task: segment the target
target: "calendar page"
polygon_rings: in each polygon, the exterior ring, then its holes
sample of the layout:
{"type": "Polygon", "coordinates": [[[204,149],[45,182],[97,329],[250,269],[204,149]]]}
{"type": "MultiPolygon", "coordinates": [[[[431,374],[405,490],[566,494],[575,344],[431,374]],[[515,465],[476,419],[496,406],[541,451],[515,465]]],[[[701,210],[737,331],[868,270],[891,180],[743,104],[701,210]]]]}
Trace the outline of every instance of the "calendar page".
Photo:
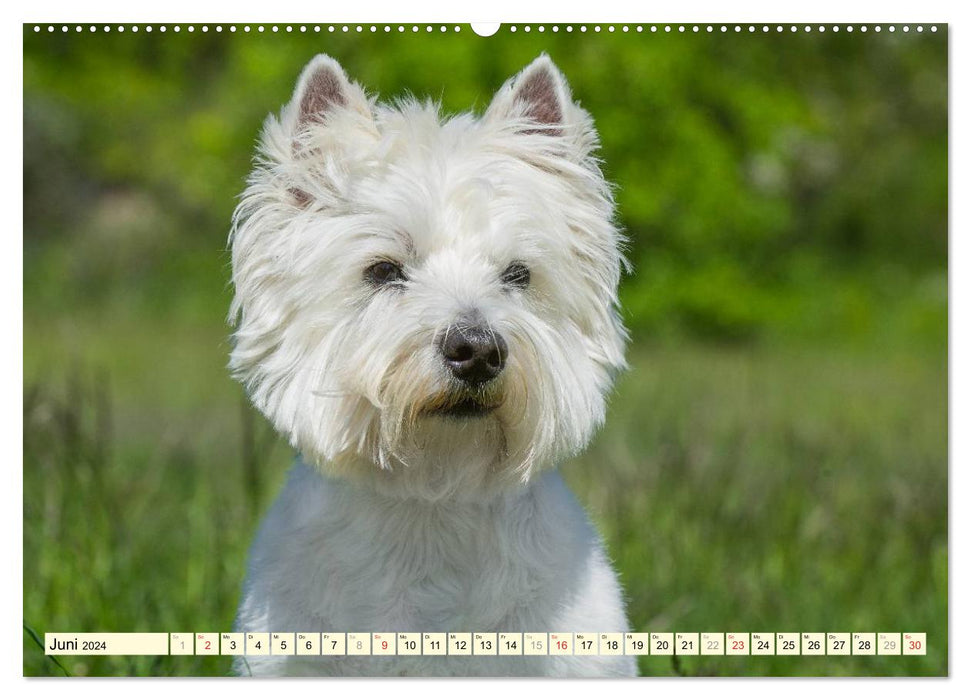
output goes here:
{"type": "Polygon", "coordinates": [[[104,676],[872,677],[948,676],[948,25],[944,23],[218,23],[123,24],[103,22],[23,24],[23,675],[104,676]]]}

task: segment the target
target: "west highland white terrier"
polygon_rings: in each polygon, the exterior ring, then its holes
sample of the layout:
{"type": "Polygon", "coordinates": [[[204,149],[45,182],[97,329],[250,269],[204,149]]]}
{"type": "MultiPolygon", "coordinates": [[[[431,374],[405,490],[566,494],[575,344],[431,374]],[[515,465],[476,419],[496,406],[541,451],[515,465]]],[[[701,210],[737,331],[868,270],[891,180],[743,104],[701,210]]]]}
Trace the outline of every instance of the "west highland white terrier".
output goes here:
{"type": "MultiPolygon", "coordinates": [[[[624,264],[611,191],[594,156],[599,142],[590,115],[572,100],[566,80],[545,54],[500,88],[483,116],[442,116],[436,104],[405,98],[388,105],[375,102],[329,56],[318,55],[303,70],[290,103],[265,121],[255,165],[234,217],[231,236],[235,334],[230,366],[258,408],[301,454],[253,545],[235,629],[244,632],[627,632],[622,592],[600,540],[582,509],[554,469],[560,461],[581,451],[602,422],[613,377],[624,365],[626,333],[618,314],[617,286],[624,264]]],[[[236,673],[257,675],[362,675],[615,676],[636,674],[633,656],[440,656],[362,656],[249,655],[237,658],[236,673]]]]}

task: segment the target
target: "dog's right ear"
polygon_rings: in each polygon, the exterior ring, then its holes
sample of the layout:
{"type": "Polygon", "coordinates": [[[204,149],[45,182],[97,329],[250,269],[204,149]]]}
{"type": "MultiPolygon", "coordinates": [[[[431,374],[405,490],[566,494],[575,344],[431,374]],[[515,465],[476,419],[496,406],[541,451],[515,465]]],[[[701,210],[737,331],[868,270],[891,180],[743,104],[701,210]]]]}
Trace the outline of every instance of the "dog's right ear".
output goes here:
{"type": "Polygon", "coordinates": [[[299,78],[290,104],[295,120],[293,127],[298,132],[315,123],[325,123],[331,113],[337,110],[350,108],[364,115],[370,115],[367,99],[360,87],[351,83],[339,63],[331,57],[324,54],[318,54],[306,65],[299,78]]]}
{"type": "MultiPolygon", "coordinates": [[[[353,140],[355,134],[366,133],[372,137],[377,133],[370,104],[364,90],[357,84],[350,81],[339,63],[328,55],[318,54],[305,67],[299,77],[292,97],[281,115],[281,122],[289,136],[291,154],[294,161],[299,162],[326,153],[335,152],[353,140]]],[[[311,197],[299,189],[292,187],[291,192],[299,205],[305,206],[311,197]]]]}

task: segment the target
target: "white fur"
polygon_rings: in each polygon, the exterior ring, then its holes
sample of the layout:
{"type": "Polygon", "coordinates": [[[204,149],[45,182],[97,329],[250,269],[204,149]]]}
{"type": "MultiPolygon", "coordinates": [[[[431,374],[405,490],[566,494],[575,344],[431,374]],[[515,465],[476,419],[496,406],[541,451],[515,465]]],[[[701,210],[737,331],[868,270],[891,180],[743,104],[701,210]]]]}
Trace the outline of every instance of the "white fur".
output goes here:
{"type": "MultiPolygon", "coordinates": [[[[387,106],[368,99],[331,58],[319,55],[304,70],[290,104],[265,122],[257,164],[235,215],[231,241],[235,295],[231,315],[237,326],[231,366],[257,406],[303,455],[254,543],[236,628],[248,631],[626,631],[621,593],[596,534],[552,467],[583,448],[604,418],[605,400],[615,372],[624,367],[625,332],[617,312],[617,284],[624,264],[611,191],[594,157],[597,139],[590,116],[571,100],[568,85],[545,55],[501,88],[481,120],[467,113],[443,119],[435,105],[408,99],[387,106]],[[428,413],[468,391],[450,377],[434,340],[474,315],[509,343],[505,370],[477,394],[500,405],[488,416],[458,419],[428,413]],[[379,259],[400,262],[408,279],[400,290],[366,284],[363,271],[379,259]],[[525,290],[502,285],[501,273],[513,261],[526,263],[532,276],[525,290]],[[554,99],[558,124],[536,124],[529,99],[554,99]],[[300,111],[307,91],[324,84],[326,109],[309,119],[300,111]],[[526,90],[537,78],[552,81],[553,91],[526,90]]],[[[625,657],[440,658],[432,657],[248,657],[253,674],[630,675],[636,668],[625,657]]]]}

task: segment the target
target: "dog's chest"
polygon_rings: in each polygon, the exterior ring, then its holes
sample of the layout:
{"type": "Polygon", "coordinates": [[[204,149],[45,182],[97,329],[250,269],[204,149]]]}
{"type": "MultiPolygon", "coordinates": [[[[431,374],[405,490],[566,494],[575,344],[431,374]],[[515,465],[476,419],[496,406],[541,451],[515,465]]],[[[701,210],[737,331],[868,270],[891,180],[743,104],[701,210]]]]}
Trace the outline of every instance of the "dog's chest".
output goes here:
{"type": "Polygon", "coordinates": [[[306,627],[308,617],[331,629],[443,631],[494,629],[529,629],[548,621],[571,568],[575,568],[587,543],[577,537],[576,529],[556,522],[557,500],[570,497],[556,476],[554,487],[486,504],[431,504],[387,499],[296,472],[272,510],[254,548],[252,565],[259,573],[253,585],[269,587],[268,598],[280,606],[270,614],[275,618],[292,615],[306,627]]]}
{"type": "MultiPolygon", "coordinates": [[[[298,463],[263,524],[251,552],[250,567],[236,623],[239,631],[364,632],[467,632],[624,631],[628,629],[619,587],[596,535],[579,505],[555,473],[540,477],[523,493],[485,503],[431,505],[390,499],[324,477],[298,463]]],[[[237,672],[265,675],[632,675],[635,670],[631,657],[330,657],[253,656],[237,663],[237,672]]]]}
{"type": "Polygon", "coordinates": [[[457,507],[420,507],[409,513],[411,505],[385,512],[386,521],[379,523],[370,518],[340,530],[323,548],[317,581],[321,617],[366,629],[385,629],[435,631],[496,628],[517,621],[521,624],[543,613],[542,608],[556,584],[555,554],[560,544],[524,511],[529,505],[519,508],[457,507]]]}

